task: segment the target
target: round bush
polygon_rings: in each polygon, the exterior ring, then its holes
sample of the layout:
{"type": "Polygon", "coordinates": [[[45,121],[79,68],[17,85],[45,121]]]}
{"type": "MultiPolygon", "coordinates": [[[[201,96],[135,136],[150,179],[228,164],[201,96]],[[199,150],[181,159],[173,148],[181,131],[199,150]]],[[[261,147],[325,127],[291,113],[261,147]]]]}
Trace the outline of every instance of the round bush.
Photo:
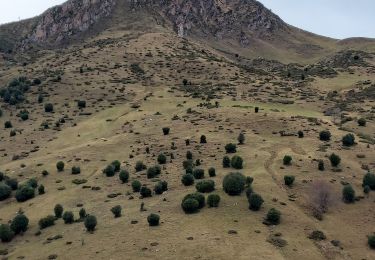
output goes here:
{"type": "Polygon", "coordinates": [[[8,185],[1,183],[0,184],[0,201],[2,201],[10,197],[12,190],[8,185]]]}
{"type": "Polygon", "coordinates": [[[245,180],[246,186],[248,186],[248,187],[253,183],[254,179],[253,177],[247,176],[245,180]]]}
{"type": "Polygon", "coordinates": [[[159,164],[166,164],[167,158],[164,154],[159,154],[157,160],[159,164]]]}
{"type": "Polygon", "coordinates": [[[144,162],[140,161],[137,161],[135,167],[136,172],[140,172],[141,171],[147,169],[146,165],[142,163],[144,162]]]}
{"type": "Polygon", "coordinates": [[[64,210],[62,205],[60,204],[56,204],[54,208],[54,213],[56,218],[61,218],[64,210]]]}
{"type": "Polygon", "coordinates": [[[196,186],[197,191],[203,193],[207,193],[211,192],[215,190],[215,182],[212,180],[205,180],[197,183],[196,186]]]}
{"type": "Polygon", "coordinates": [[[11,122],[10,121],[6,121],[4,124],[4,128],[8,129],[13,127],[11,122]]]}
{"type": "Polygon", "coordinates": [[[18,188],[18,180],[14,178],[8,178],[5,180],[5,184],[9,186],[12,190],[17,190],[18,188]]]}
{"type": "Polygon", "coordinates": [[[154,178],[161,174],[161,170],[160,166],[156,165],[158,166],[150,167],[147,171],[147,178],[149,179],[154,178]]]}
{"type": "Polygon", "coordinates": [[[47,215],[49,216],[40,219],[38,223],[40,228],[40,229],[44,229],[48,227],[53,226],[55,223],[56,218],[54,216],[50,215],[47,215]]]}
{"type": "Polygon", "coordinates": [[[190,198],[183,200],[181,206],[183,210],[186,214],[191,214],[197,212],[199,209],[199,203],[196,199],[190,198]]]}
{"type": "Polygon", "coordinates": [[[331,163],[331,164],[333,167],[337,167],[340,163],[341,162],[341,158],[337,155],[334,153],[332,153],[329,157],[329,159],[331,163]]]}
{"type": "Polygon", "coordinates": [[[368,236],[368,244],[370,248],[375,249],[375,235],[372,235],[368,236]]]}
{"type": "Polygon", "coordinates": [[[189,174],[184,174],[181,179],[181,183],[182,181],[183,185],[188,186],[190,186],[194,184],[194,179],[193,175],[189,174]]]}
{"type": "Polygon", "coordinates": [[[324,161],[323,160],[319,160],[318,166],[318,170],[320,171],[324,171],[325,169],[324,161]]]}
{"type": "Polygon", "coordinates": [[[200,138],[200,143],[203,144],[207,143],[207,140],[205,135],[202,135],[200,138]]]}
{"type": "Polygon", "coordinates": [[[215,177],[216,176],[216,172],[215,168],[211,167],[212,168],[209,168],[208,172],[210,177],[215,177]]]}
{"type": "Polygon", "coordinates": [[[142,186],[140,190],[140,193],[143,198],[151,197],[152,196],[152,192],[151,189],[148,188],[144,186],[142,186]]]}
{"type": "Polygon", "coordinates": [[[331,139],[331,135],[330,131],[326,130],[323,131],[322,130],[319,134],[319,137],[321,141],[329,141],[331,139]]]}
{"type": "Polygon", "coordinates": [[[250,186],[246,188],[245,193],[248,200],[249,200],[250,197],[253,192],[253,188],[250,186]]]}
{"type": "Polygon", "coordinates": [[[226,152],[229,153],[236,153],[236,145],[232,143],[230,143],[226,145],[225,148],[226,152]]]}
{"type": "Polygon", "coordinates": [[[53,112],[54,108],[53,109],[53,104],[49,103],[46,103],[44,106],[45,112],[53,112]]]}
{"type": "Polygon", "coordinates": [[[298,136],[299,138],[303,138],[304,136],[304,132],[302,131],[298,131],[298,136]]]}
{"type": "Polygon", "coordinates": [[[223,163],[223,168],[230,168],[231,161],[229,157],[228,156],[224,156],[223,158],[222,165],[223,163]]]}
{"type": "Polygon", "coordinates": [[[218,207],[220,200],[220,196],[216,194],[210,194],[207,199],[207,203],[209,207],[218,207]]]}
{"type": "Polygon", "coordinates": [[[149,224],[149,226],[158,226],[159,224],[160,219],[159,215],[155,214],[150,214],[147,218],[147,220],[149,224]]]}
{"type": "Polygon", "coordinates": [[[110,164],[114,167],[114,171],[116,172],[119,172],[121,167],[121,162],[117,160],[114,161],[110,164]]]}
{"type": "Polygon", "coordinates": [[[238,137],[237,139],[239,144],[242,144],[240,145],[244,144],[245,140],[245,135],[241,132],[238,137]]]}
{"type": "Polygon", "coordinates": [[[375,190],[375,174],[368,172],[363,178],[362,186],[364,187],[367,186],[372,190],[375,190]]]}
{"type": "Polygon", "coordinates": [[[24,202],[30,199],[34,198],[35,194],[35,190],[31,187],[27,185],[22,185],[16,192],[15,197],[18,202],[24,202]]]}
{"type": "Polygon", "coordinates": [[[367,119],[361,118],[358,120],[358,125],[362,127],[366,126],[367,121],[365,120],[367,119]]]}
{"type": "Polygon", "coordinates": [[[26,186],[27,185],[35,189],[36,187],[37,189],[38,184],[37,180],[34,178],[30,179],[26,182],[26,186]]]}
{"type": "Polygon", "coordinates": [[[86,210],[83,208],[81,208],[79,212],[80,219],[84,219],[87,215],[86,210]]]}
{"type": "Polygon", "coordinates": [[[16,234],[23,233],[24,231],[25,233],[28,228],[29,220],[26,216],[22,214],[18,214],[12,221],[10,227],[12,231],[16,234]]]}
{"type": "Polygon", "coordinates": [[[111,208],[111,212],[112,212],[115,218],[117,218],[121,217],[122,207],[120,205],[116,205],[118,206],[115,206],[111,208]]]}
{"type": "Polygon", "coordinates": [[[255,193],[252,193],[249,198],[249,209],[254,211],[258,211],[261,207],[264,201],[262,197],[259,195],[255,193]]]}
{"type": "Polygon", "coordinates": [[[241,194],[245,187],[245,180],[246,180],[245,176],[240,173],[230,173],[224,177],[223,182],[223,188],[224,190],[227,194],[232,196],[239,195],[241,194]]]}
{"type": "Polygon", "coordinates": [[[133,191],[134,192],[139,192],[141,188],[141,184],[138,180],[134,180],[134,182],[133,180],[131,184],[133,191]]]}
{"type": "Polygon", "coordinates": [[[82,100],[80,100],[77,102],[77,106],[81,109],[86,107],[86,101],[82,100]]]}
{"type": "Polygon", "coordinates": [[[285,156],[284,156],[283,160],[283,164],[286,165],[290,165],[292,160],[292,157],[288,155],[287,155],[285,156]]]}
{"type": "Polygon", "coordinates": [[[343,145],[349,147],[354,145],[355,143],[355,138],[353,134],[350,133],[346,135],[342,138],[342,141],[343,145]]]}
{"type": "Polygon", "coordinates": [[[193,175],[195,179],[203,179],[204,177],[204,170],[202,169],[196,169],[193,171],[193,175]]]}
{"type": "Polygon", "coordinates": [[[193,155],[191,151],[187,151],[186,156],[187,160],[192,160],[193,159],[193,155]]]}
{"type": "Polygon", "coordinates": [[[92,232],[95,230],[97,224],[97,220],[95,216],[91,215],[87,215],[89,216],[86,216],[84,223],[85,227],[86,227],[87,231],[92,232]]]}
{"type": "Polygon", "coordinates": [[[343,196],[343,200],[347,203],[353,203],[355,199],[355,192],[351,185],[345,185],[342,192],[343,196]]]}
{"type": "Polygon", "coordinates": [[[164,135],[168,135],[170,133],[170,129],[171,128],[166,127],[162,128],[162,130],[164,135]]]}
{"type": "Polygon", "coordinates": [[[125,170],[121,170],[119,174],[119,179],[120,179],[122,183],[127,183],[129,179],[129,172],[125,170]]]}
{"type": "Polygon", "coordinates": [[[0,224],[0,240],[3,242],[10,242],[13,238],[14,237],[14,233],[9,226],[9,225],[4,224],[0,224]]]}
{"type": "Polygon", "coordinates": [[[74,166],[73,166],[71,170],[71,173],[74,175],[80,174],[81,172],[81,171],[80,167],[74,166]]]}
{"type": "Polygon", "coordinates": [[[239,156],[235,155],[237,156],[233,156],[231,160],[231,166],[236,169],[243,169],[243,159],[239,156]]]}
{"type": "Polygon", "coordinates": [[[268,212],[266,218],[266,220],[270,223],[274,225],[276,225],[280,223],[281,213],[281,212],[274,208],[271,208],[268,212]]]}
{"type": "Polygon", "coordinates": [[[72,224],[74,221],[74,216],[73,212],[69,211],[65,211],[63,215],[62,214],[62,219],[63,219],[65,224],[72,224]]]}
{"type": "Polygon", "coordinates": [[[197,200],[199,204],[198,208],[200,209],[204,207],[205,205],[205,199],[204,195],[203,195],[200,193],[196,192],[196,193],[189,194],[184,197],[183,200],[183,201],[190,198],[193,199],[197,200]]]}
{"type": "Polygon", "coordinates": [[[60,161],[58,163],[57,161],[56,167],[59,172],[63,171],[64,170],[64,166],[65,166],[64,162],[60,161]]]}
{"type": "Polygon", "coordinates": [[[41,195],[45,194],[45,189],[44,185],[40,185],[38,188],[38,194],[41,195]]]}
{"type": "Polygon", "coordinates": [[[290,186],[292,186],[295,180],[295,176],[290,175],[286,175],[285,177],[284,175],[284,181],[285,185],[290,186]]]}
{"type": "Polygon", "coordinates": [[[108,177],[113,177],[115,174],[115,167],[112,165],[108,165],[104,170],[103,168],[103,173],[108,177]]]}

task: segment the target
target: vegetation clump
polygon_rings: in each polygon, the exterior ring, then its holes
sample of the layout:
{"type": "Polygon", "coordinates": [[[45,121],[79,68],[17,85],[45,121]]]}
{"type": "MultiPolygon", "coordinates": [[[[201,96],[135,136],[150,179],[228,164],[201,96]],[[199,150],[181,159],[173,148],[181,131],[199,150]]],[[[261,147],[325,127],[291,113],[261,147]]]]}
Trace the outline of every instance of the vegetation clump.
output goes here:
{"type": "Polygon", "coordinates": [[[211,192],[215,190],[215,182],[212,180],[204,180],[197,183],[196,186],[197,191],[203,193],[207,193],[211,192]]]}
{"type": "Polygon", "coordinates": [[[159,225],[160,217],[159,215],[155,214],[151,213],[153,214],[150,214],[147,218],[147,220],[149,224],[149,226],[157,226],[159,225]]]}
{"type": "Polygon", "coordinates": [[[240,173],[230,173],[224,177],[223,182],[223,188],[224,190],[227,194],[232,196],[239,195],[242,193],[245,187],[246,180],[245,176],[240,173]]]}
{"type": "Polygon", "coordinates": [[[218,207],[220,202],[220,196],[217,194],[210,194],[207,198],[207,203],[209,207],[218,207]]]}

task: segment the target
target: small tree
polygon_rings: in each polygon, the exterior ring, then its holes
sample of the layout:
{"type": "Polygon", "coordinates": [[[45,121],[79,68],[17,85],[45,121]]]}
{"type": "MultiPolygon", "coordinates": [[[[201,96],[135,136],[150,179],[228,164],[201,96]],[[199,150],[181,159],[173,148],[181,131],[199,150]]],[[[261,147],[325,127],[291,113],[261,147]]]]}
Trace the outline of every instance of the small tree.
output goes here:
{"type": "Polygon", "coordinates": [[[55,224],[55,220],[56,220],[55,216],[49,215],[48,216],[40,219],[38,223],[40,228],[40,229],[44,229],[48,227],[53,226],[55,224]]]}
{"type": "Polygon", "coordinates": [[[85,218],[87,215],[86,210],[83,208],[81,208],[79,212],[79,215],[81,220],[85,218]]]}
{"type": "Polygon", "coordinates": [[[216,172],[215,168],[211,167],[212,168],[209,168],[208,172],[210,177],[215,177],[216,176],[216,172]]]}
{"type": "Polygon", "coordinates": [[[0,201],[2,201],[10,197],[12,190],[8,185],[1,183],[0,184],[0,201]]]}
{"type": "Polygon", "coordinates": [[[267,221],[271,224],[276,225],[280,223],[281,213],[281,212],[274,208],[271,208],[268,212],[266,218],[267,221]]]}
{"type": "Polygon", "coordinates": [[[121,215],[122,207],[120,205],[116,205],[118,206],[115,206],[111,208],[111,212],[112,212],[115,218],[117,218],[121,217],[121,215]]]}
{"type": "Polygon", "coordinates": [[[187,160],[192,160],[193,159],[193,155],[191,151],[187,151],[186,156],[187,160]]]}
{"type": "Polygon", "coordinates": [[[200,143],[202,144],[206,144],[207,142],[206,136],[204,135],[203,134],[200,138],[200,143]]]}
{"type": "Polygon", "coordinates": [[[209,207],[218,207],[220,200],[220,196],[216,194],[210,194],[207,198],[207,203],[209,207]]]}
{"type": "Polygon", "coordinates": [[[18,214],[12,221],[10,227],[14,234],[17,234],[25,232],[28,228],[29,220],[24,214],[18,214]]]}
{"type": "Polygon", "coordinates": [[[202,169],[194,169],[193,174],[194,178],[197,179],[203,179],[204,177],[204,170],[202,169]]]}
{"type": "Polygon", "coordinates": [[[114,161],[110,164],[114,167],[114,171],[116,172],[119,172],[121,168],[121,162],[117,160],[114,161]]]}
{"type": "Polygon", "coordinates": [[[74,216],[73,212],[69,211],[65,211],[63,215],[62,214],[62,219],[63,219],[65,224],[72,224],[74,221],[74,216]]]}
{"type": "Polygon", "coordinates": [[[325,170],[324,161],[323,160],[319,160],[318,165],[318,170],[320,171],[324,171],[325,170]]]}
{"type": "Polygon", "coordinates": [[[327,212],[329,208],[333,203],[332,187],[331,186],[328,182],[319,180],[318,181],[314,181],[311,188],[309,197],[314,216],[318,218],[318,219],[322,219],[322,215],[327,212]]]}
{"type": "Polygon", "coordinates": [[[95,229],[97,224],[97,220],[95,216],[91,215],[87,215],[85,219],[84,224],[88,232],[93,232],[95,229]]]}
{"type": "Polygon", "coordinates": [[[323,141],[329,141],[331,139],[331,135],[330,131],[326,130],[322,131],[321,131],[319,135],[320,140],[323,141]]]}
{"type": "Polygon", "coordinates": [[[334,153],[332,153],[329,157],[329,159],[331,163],[331,164],[333,167],[337,167],[340,163],[341,162],[341,158],[337,155],[334,153]]]}
{"type": "Polygon", "coordinates": [[[45,194],[45,189],[44,185],[40,185],[38,188],[38,192],[40,196],[41,195],[45,194]]]}
{"type": "Polygon", "coordinates": [[[372,235],[368,236],[368,244],[370,248],[375,249],[375,235],[372,235]]]}
{"type": "Polygon", "coordinates": [[[57,218],[61,218],[64,210],[62,205],[60,204],[56,204],[54,208],[55,217],[57,218]]]}
{"type": "Polygon", "coordinates": [[[150,214],[147,218],[147,220],[149,224],[149,226],[158,226],[159,224],[160,219],[159,215],[155,214],[150,214]]]}
{"type": "Polygon", "coordinates": [[[283,159],[283,164],[286,165],[290,165],[292,161],[292,157],[288,155],[285,155],[283,159]]]}
{"type": "Polygon", "coordinates": [[[129,172],[125,170],[121,170],[119,175],[119,179],[120,179],[122,183],[127,183],[129,179],[129,172]]]}
{"type": "Polygon", "coordinates": [[[285,185],[290,186],[288,187],[292,186],[295,180],[295,176],[290,175],[286,175],[285,177],[284,175],[284,181],[285,185]]]}
{"type": "Polygon", "coordinates": [[[64,170],[64,166],[65,166],[64,162],[60,161],[58,163],[57,161],[56,167],[59,172],[63,171],[64,170]]]}
{"type": "Polygon", "coordinates": [[[141,184],[138,180],[134,180],[134,182],[133,180],[131,184],[133,191],[134,192],[139,192],[141,188],[141,184]]]}
{"type": "Polygon", "coordinates": [[[108,165],[104,170],[103,168],[103,173],[108,177],[113,177],[115,174],[115,169],[113,165],[108,165]]]}
{"type": "Polygon", "coordinates": [[[243,159],[239,156],[236,155],[232,157],[231,162],[231,166],[236,169],[243,169],[243,159]]]}
{"type": "Polygon", "coordinates": [[[79,100],[77,103],[78,108],[81,109],[86,107],[86,101],[82,100],[79,100]]]}
{"type": "Polygon", "coordinates": [[[362,186],[364,187],[368,186],[371,190],[375,190],[375,174],[373,173],[368,172],[363,178],[362,186]]]}
{"type": "Polygon", "coordinates": [[[143,186],[142,186],[140,190],[140,193],[143,198],[152,197],[152,193],[151,189],[147,188],[149,187],[143,186]]]}
{"type": "Polygon", "coordinates": [[[241,132],[238,137],[237,139],[239,144],[241,145],[244,144],[245,140],[245,136],[244,133],[241,132]]]}
{"type": "Polygon", "coordinates": [[[11,121],[7,121],[4,123],[4,127],[7,129],[8,129],[13,127],[11,121]]]}
{"type": "Polygon", "coordinates": [[[46,103],[44,106],[45,112],[48,112],[49,113],[53,112],[54,108],[52,103],[46,103]]]}
{"type": "Polygon", "coordinates": [[[183,185],[188,186],[190,186],[194,184],[194,179],[193,175],[189,174],[184,174],[181,179],[181,183],[182,181],[183,185]]]}
{"type": "Polygon", "coordinates": [[[302,131],[298,131],[298,137],[300,138],[304,138],[304,132],[302,131]]]}
{"type": "Polygon", "coordinates": [[[230,173],[224,177],[223,182],[223,188],[224,190],[227,194],[232,196],[239,195],[241,194],[245,187],[245,176],[240,173],[230,173]]]}
{"type": "Polygon", "coordinates": [[[9,242],[13,239],[14,235],[14,233],[11,229],[9,225],[5,224],[0,224],[0,240],[5,243],[5,242],[9,242]]]}
{"type": "Polygon", "coordinates": [[[135,167],[136,172],[139,172],[144,170],[147,169],[146,165],[141,161],[137,161],[135,167]]]}
{"type": "Polygon", "coordinates": [[[157,159],[158,163],[161,164],[166,164],[167,159],[165,155],[161,153],[161,155],[160,153],[157,159]]]}
{"type": "Polygon", "coordinates": [[[347,203],[353,203],[355,199],[355,192],[351,185],[349,184],[350,185],[345,185],[342,192],[343,196],[343,200],[347,203]]]}
{"type": "Polygon", "coordinates": [[[350,133],[346,135],[342,138],[342,141],[343,145],[349,147],[354,145],[355,143],[355,138],[353,134],[350,133]]]}
{"type": "Polygon", "coordinates": [[[207,193],[211,192],[215,190],[215,182],[212,180],[204,180],[197,183],[196,186],[197,191],[203,193],[207,193]]]}
{"type": "Polygon", "coordinates": [[[80,167],[76,166],[73,166],[71,170],[71,173],[74,175],[76,175],[81,173],[81,171],[80,167]]]}
{"type": "Polygon", "coordinates": [[[190,198],[189,198],[182,201],[181,206],[183,210],[186,214],[191,214],[197,212],[199,209],[199,203],[196,199],[190,198]]]}
{"type": "Polygon", "coordinates": [[[222,165],[223,163],[223,168],[230,168],[231,161],[229,157],[228,156],[224,156],[223,158],[222,165]]]}
{"type": "Polygon", "coordinates": [[[20,202],[24,202],[35,197],[35,189],[28,185],[24,185],[20,187],[19,187],[16,192],[15,196],[17,201],[20,202]]]}
{"type": "Polygon", "coordinates": [[[226,153],[236,153],[236,145],[232,143],[230,143],[225,146],[226,153]]]}
{"type": "Polygon", "coordinates": [[[170,132],[170,128],[169,127],[166,127],[162,128],[162,130],[164,135],[168,135],[170,132]]]}
{"type": "Polygon", "coordinates": [[[358,121],[358,125],[362,127],[365,127],[367,122],[366,119],[362,118],[361,117],[358,121]]]}
{"type": "Polygon", "coordinates": [[[249,200],[249,209],[254,211],[258,211],[261,207],[264,201],[262,197],[259,195],[253,192],[249,197],[248,202],[249,200]]]}

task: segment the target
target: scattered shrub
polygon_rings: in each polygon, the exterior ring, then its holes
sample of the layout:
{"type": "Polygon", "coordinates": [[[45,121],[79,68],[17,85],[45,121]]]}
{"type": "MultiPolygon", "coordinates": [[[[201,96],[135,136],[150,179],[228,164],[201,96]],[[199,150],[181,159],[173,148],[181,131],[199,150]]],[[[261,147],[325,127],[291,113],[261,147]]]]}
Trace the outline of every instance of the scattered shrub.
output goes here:
{"type": "Polygon", "coordinates": [[[318,170],[320,171],[324,171],[325,169],[324,161],[323,160],[319,160],[318,166],[318,170]]]}
{"type": "Polygon", "coordinates": [[[64,170],[64,166],[65,166],[64,162],[60,161],[58,163],[57,161],[56,167],[59,172],[63,171],[64,170]]]}
{"type": "Polygon", "coordinates": [[[207,143],[207,140],[205,135],[202,135],[200,138],[200,143],[203,144],[207,143]]]}
{"type": "Polygon", "coordinates": [[[134,180],[134,182],[133,180],[131,184],[133,191],[134,192],[139,192],[141,188],[141,184],[138,180],[134,180]]]}
{"type": "Polygon", "coordinates": [[[271,224],[276,225],[280,223],[281,213],[281,212],[274,208],[271,208],[268,212],[266,218],[267,221],[271,224]]]}
{"type": "Polygon", "coordinates": [[[292,157],[288,155],[287,155],[285,156],[284,156],[283,160],[283,164],[286,165],[290,165],[292,160],[292,157]]]}
{"type": "Polygon", "coordinates": [[[230,143],[226,145],[225,148],[226,152],[229,153],[236,153],[236,145],[232,143],[230,143]]]}
{"type": "Polygon", "coordinates": [[[28,228],[29,220],[24,214],[18,214],[12,221],[10,227],[14,234],[17,234],[25,232],[28,228]]]}
{"type": "Polygon", "coordinates": [[[239,156],[236,155],[232,157],[231,162],[231,166],[236,169],[243,169],[243,159],[239,156]]]}
{"type": "Polygon", "coordinates": [[[81,171],[80,167],[74,166],[73,166],[71,170],[71,173],[74,175],[80,174],[81,172],[81,171]]]}
{"type": "Polygon", "coordinates": [[[222,163],[223,164],[223,168],[230,168],[231,162],[230,158],[228,156],[224,156],[222,163]]]}
{"type": "Polygon", "coordinates": [[[261,207],[264,201],[262,197],[259,195],[255,193],[252,193],[249,198],[249,209],[253,210],[254,211],[258,211],[261,207]]]}
{"type": "Polygon", "coordinates": [[[19,187],[16,192],[15,197],[18,202],[24,202],[30,199],[34,198],[35,194],[35,190],[31,187],[27,185],[22,185],[24,186],[19,187]]]}
{"type": "Polygon", "coordinates": [[[353,134],[350,133],[346,135],[342,138],[342,141],[343,145],[349,147],[354,145],[355,143],[355,138],[353,134]]]}
{"type": "Polygon", "coordinates": [[[114,161],[110,164],[114,167],[114,171],[116,172],[119,172],[121,167],[121,162],[117,160],[114,161]]]}
{"type": "Polygon", "coordinates": [[[35,189],[36,187],[37,189],[38,184],[37,180],[34,178],[29,179],[26,183],[26,185],[27,185],[35,189]]]}
{"type": "Polygon", "coordinates": [[[295,176],[290,175],[286,175],[285,177],[284,175],[284,181],[285,185],[290,186],[288,187],[292,186],[295,180],[295,176]]]}
{"type": "Polygon", "coordinates": [[[147,220],[149,224],[149,226],[158,226],[159,224],[160,219],[159,215],[155,214],[150,214],[147,218],[147,220]]]}
{"type": "Polygon", "coordinates": [[[18,188],[18,180],[14,178],[8,178],[5,180],[5,184],[9,186],[12,190],[17,190],[18,188]]]}
{"type": "Polygon", "coordinates": [[[253,192],[253,188],[250,186],[246,188],[245,193],[248,200],[249,200],[250,196],[253,192]]]}
{"type": "Polygon", "coordinates": [[[157,159],[158,163],[161,164],[166,164],[167,158],[164,154],[159,154],[158,158],[157,159]]]}
{"type": "Polygon", "coordinates": [[[86,101],[80,100],[77,102],[78,109],[79,107],[81,109],[86,107],[86,101]]]}
{"type": "Polygon", "coordinates": [[[93,232],[95,229],[97,224],[97,220],[95,216],[91,215],[87,215],[85,219],[84,224],[88,232],[93,232]]]}
{"type": "Polygon", "coordinates": [[[50,215],[47,215],[49,216],[40,219],[38,223],[40,228],[40,229],[44,229],[48,227],[53,226],[55,223],[56,218],[54,216],[50,215]]]}
{"type": "Polygon", "coordinates": [[[337,155],[334,153],[332,153],[329,157],[329,159],[331,163],[331,164],[333,167],[337,167],[340,163],[341,162],[341,158],[337,155]]]}
{"type": "Polygon", "coordinates": [[[204,195],[200,194],[202,193],[195,192],[197,193],[193,193],[186,195],[183,199],[183,201],[187,199],[196,199],[194,200],[198,201],[198,208],[200,209],[204,207],[205,205],[205,199],[204,195]]]}
{"type": "Polygon", "coordinates": [[[350,185],[345,185],[342,192],[343,196],[343,200],[347,203],[353,203],[355,199],[355,192],[351,185],[349,184],[350,185]]]}
{"type": "Polygon", "coordinates": [[[4,124],[4,126],[7,130],[8,129],[13,127],[11,122],[10,121],[6,121],[4,124]]]}
{"type": "Polygon", "coordinates": [[[367,184],[365,187],[364,185],[363,191],[365,194],[369,194],[371,190],[371,189],[367,184]]]}
{"type": "Polygon", "coordinates": [[[147,188],[146,186],[142,186],[140,190],[140,193],[143,198],[151,197],[152,196],[152,192],[151,189],[147,188]]]}
{"type": "Polygon", "coordinates": [[[216,194],[210,194],[207,199],[207,203],[209,207],[218,207],[220,200],[220,196],[216,194]]]}
{"type": "Polygon", "coordinates": [[[309,239],[311,239],[317,241],[321,241],[326,239],[326,235],[321,231],[317,230],[315,230],[309,235],[309,239]]]}
{"type": "Polygon", "coordinates": [[[321,141],[329,141],[331,139],[331,135],[330,131],[326,130],[323,131],[322,130],[319,134],[319,137],[321,141]]]}
{"type": "Polygon", "coordinates": [[[187,160],[192,160],[193,159],[193,155],[192,152],[188,151],[187,150],[186,156],[187,160]]]}
{"type": "Polygon", "coordinates": [[[365,120],[367,119],[361,118],[358,120],[358,125],[362,127],[366,126],[367,121],[365,120]]]}
{"type": "Polygon", "coordinates": [[[245,187],[245,183],[246,179],[245,176],[240,173],[230,173],[224,177],[223,182],[223,188],[224,190],[227,194],[232,196],[241,194],[245,187]]]}
{"type": "Polygon", "coordinates": [[[69,211],[65,211],[62,216],[62,220],[63,219],[65,224],[72,224],[74,221],[74,216],[73,212],[69,211]]]}
{"type": "Polygon", "coordinates": [[[187,186],[190,186],[194,184],[194,179],[193,175],[189,174],[185,174],[182,176],[181,183],[182,181],[183,185],[187,186]]]}
{"type": "Polygon", "coordinates": [[[62,205],[60,204],[56,204],[54,208],[54,213],[56,218],[61,218],[64,210],[62,205]]]}
{"type": "Polygon", "coordinates": [[[154,190],[156,194],[161,194],[166,191],[168,190],[168,183],[165,181],[162,181],[158,182],[155,186],[154,190]]]}
{"type": "Polygon", "coordinates": [[[245,135],[241,132],[238,137],[237,139],[239,144],[241,145],[244,144],[245,140],[245,135]]]}
{"type": "Polygon", "coordinates": [[[368,172],[363,178],[362,186],[364,187],[367,186],[372,190],[375,190],[375,174],[373,173],[368,172]]]}
{"type": "Polygon", "coordinates": [[[304,136],[304,132],[302,131],[298,131],[298,136],[299,138],[303,138],[304,136]]]}
{"type": "Polygon", "coordinates": [[[46,103],[44,106],[45,112],[49,112],[47,113],[53,112],[54,108],[53,109],[53,104],[49,103],[46,103]]]}
{"type": "Polygon", "coordinates": [[[168,135],[170,133],[170,129],[171,128],[166,127],[162,128],[162,130],[164,135],[168,135]]]}
{"type": "Polygon", "coordinates": [[[79,212],[80,219],[84,219],[87,215],[86,210],[83,208],[81,208],[79,212]]]}
{"type": "Polygon", "coordinates": [[[44,185],[40,185],[38,188],[38,194],[41,195],[45,194],[45,189],[44,185]]]}
{"type": "Polygon", "coordinates": [[[113,165],[108,165],[104,170],[103,168],[103,173],[108,177],[113,177],[115,174],[115,169],[113,165]]]}
{"type": "Polygon", "coordinates": [[[136,172],[139,172],[144,170],[147,169],[146,165],[141,161],[137,161],[135,167],[136,172]]]}
{"type": "Polygon", "coordinates": [[[253,177],[247,176],[245,180],[245,183],[248,188],[252,183],[253,183],[254,179],[253,177]]]}
{"type": "Polygon", "coordinates": [[[157,176],[161,174],[161,170],[160,166],[156,165],[158,166],[150,167],[147,171],[147,178],[152,179],[150,178],[155,178],[157,176]]]}
{"type": "Polygon", "coordinates": [[[2,201],[10,197],[12,190],[8,185],[1,183],[0,184],[0,201],[2,201]]]}
{"type": "Polygon", "coordinates": [[[194,178],[197,179],[203,179],[204,177],[204,170],[202,169],[194,169],[193,174],[194,178]]]}
{"type": "Polygon", "coordinates": [[[122,183],[127,183],[129,179],[129,172],[125,170],[121,170],[119,175],[119,179],[120,179],[122,183]]]}
{"type": "Polygon", "coordinates": [[[196,199],[190,198],[183,200],[181,206],[183,210],[186,214],[189,214],[197,212],[199,209],[199,203],[196,199]]]}
{"type": "Polygon", "coordinates": [[[9,242],[13,239],[14,235],[14,233],[11,229],[9,225],[5,224],[0,224],[0,240],[3,242],[9,242]]]}
{"type": "Polygon", "coordinates": [[[118,206],[115,206],[111,208],[111,212],[112,212],[115,218],[117,218],[121,217],[122,207],[120,205],[116,205],[118,206]]]}
{"type": "Polygon", "coordinates": [[[216,176],[216,172],[215,168],[211,167],[212,168],[209,168],[208,172],[210,177],[215,177],[216,176]]]}
{"type": "Polygon", "coordinates": [[[375,235],[372,235],[368,236],[368,244],[370,248],[375,249],[375,235]]]}
{"type": "Polygon", "coordinates": [[[207,193],[211,192],[215,190],[215,182],[212,180],[204,180],[197,183],[196,186],[197,191],[203,193],[207,193]]]}

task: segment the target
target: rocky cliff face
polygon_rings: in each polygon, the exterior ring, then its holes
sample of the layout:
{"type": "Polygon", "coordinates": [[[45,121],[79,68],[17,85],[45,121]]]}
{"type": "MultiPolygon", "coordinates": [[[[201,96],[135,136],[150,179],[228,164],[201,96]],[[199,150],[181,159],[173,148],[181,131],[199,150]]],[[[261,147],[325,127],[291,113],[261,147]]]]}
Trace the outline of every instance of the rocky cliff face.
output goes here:
{"type": "Polygon", "coordinates": [[[58,43],[68,38],[73,35],[87,30],[102,18],[110,15],[115,5],[116,1],[114,0],[70,0],[61,5],[51,8],[41,15],[37,21],[35,28],[26,38],[23,42],[24,44],[31,43],[52,43],[50,44],[58,43]]]}

